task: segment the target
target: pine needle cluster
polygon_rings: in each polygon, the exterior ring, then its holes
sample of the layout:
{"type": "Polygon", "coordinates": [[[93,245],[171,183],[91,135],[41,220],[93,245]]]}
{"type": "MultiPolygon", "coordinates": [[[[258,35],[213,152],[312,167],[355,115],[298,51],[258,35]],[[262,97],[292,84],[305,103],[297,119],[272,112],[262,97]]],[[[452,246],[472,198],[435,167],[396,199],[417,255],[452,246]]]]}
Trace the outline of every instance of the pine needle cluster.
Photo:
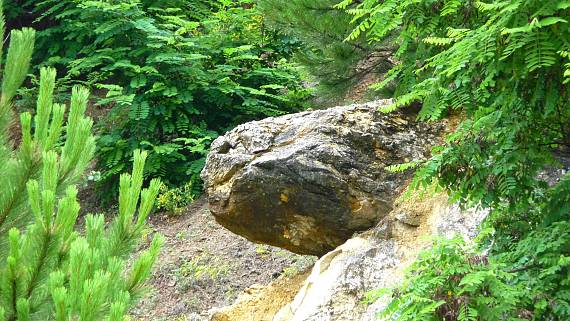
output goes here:
{"type": "MultiPolygon", "coordinates": [[[[153,180],[148,188],[143,189],[143,169],[147,153],[135,152],[133,174],[122,174],[120,181],[119,215],[107,225],[102,215],[88,215],[85,219],[85,230],[79,234],[75,228],[80,209],[75,184],[91,161],[95,150],[95,139],[91,132],[93,121],[85,116],[89,93],[86,89],[74,86],[69,107],[53,102],[56,73],[54,69],[42,69],[40,75],[40,88],[34,115],[28,112],[21,114],[17,122],[12,103],[29,70],[36,32],[30,28],[11,31],[7,55],[3,64],[0,106],[0,228],[0,321],[51,320],[124,320],[127,309],[141,292],[164,240],[159,236],[155,237],[146,251],[127,270],[125,258],[134,250],[159,189],[159,181],[153,180]],[[14,134],[21,127],[21,135],[14,134]]],[[[0,20],[0,39],[4,39],[4,16],[0,20]]]]}

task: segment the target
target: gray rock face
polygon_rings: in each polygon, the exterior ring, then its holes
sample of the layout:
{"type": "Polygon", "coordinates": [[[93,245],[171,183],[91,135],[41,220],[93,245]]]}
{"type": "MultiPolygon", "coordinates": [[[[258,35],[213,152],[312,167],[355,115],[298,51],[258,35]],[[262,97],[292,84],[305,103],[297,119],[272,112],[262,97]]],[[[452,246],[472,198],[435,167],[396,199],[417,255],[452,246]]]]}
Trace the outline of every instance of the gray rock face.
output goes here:
{"type": "Polygon", "coordinates": [[[368,103],[300,113],[248,123],[240,126],[215,140],[202,173],[211,211],[219,223],[235,233],[254,241],[281,247],[302,254],[323,255],[346,241],[356,232],[370,228],[391,211],[394,200],[406,185],[407,175],[389,173],[385,170],[386,166],[424,158],[432,145],[438,140],[441,125],[430,126],[415,122],[415,114],[400,113],[384,114],[378,108],[391,102],[383,100],[368,103]]]}
{"type": "Polygon", "coordinates": [[[427,236],[434,235],[451,238],[456,235],[460,235],[467,239],[473,238],[477,234],[478,226],[488,213],[487,210],[462,210],[456,205],[449,205],[446,197],[441,195],[424,201],[414,200],[403,206],[403,210],[413,207],[417,209],[413,213],[416,226],[401,222],[397,217],[399,208],[395,209],[383,222],[373,229],[355,237],[319,259],[313,268],[311,273],[292,302],[284,307],[274,316],[273,321],[369,321],[378,320],[375,315],[386,307],[387,301],[379,300],[370,305],[362,303],[368,291],[395,286],[402,281],[404,271],[415,259],[420,251],[430,245],[427,236]]]}

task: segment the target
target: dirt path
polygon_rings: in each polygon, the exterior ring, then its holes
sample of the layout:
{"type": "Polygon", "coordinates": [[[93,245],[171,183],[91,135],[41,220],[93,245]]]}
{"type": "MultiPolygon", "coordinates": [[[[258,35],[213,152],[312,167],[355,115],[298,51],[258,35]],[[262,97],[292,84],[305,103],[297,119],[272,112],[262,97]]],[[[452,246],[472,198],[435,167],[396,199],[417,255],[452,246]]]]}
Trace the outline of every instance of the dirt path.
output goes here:
{"type": "Polygon", "coordinates": [[[177,321],[196,320],[206,317],[211,308],[230,305],[240,293],[253,286],[264,286],[279,278],[292,277],[311,266],[315,259],[311,257],[296,255],[284,250],[264,245],[257,245],[228,231],[216,223],[207,208],[206,198],[200,198],[187,208],[180,217],[172,218],[162,215],[155,215],[150,222],[151,229],[164,235],[166,242],[150,282],[152,288],[150,292],[131,312],[133,320],[144,321],[173,320],[177,321]]]}

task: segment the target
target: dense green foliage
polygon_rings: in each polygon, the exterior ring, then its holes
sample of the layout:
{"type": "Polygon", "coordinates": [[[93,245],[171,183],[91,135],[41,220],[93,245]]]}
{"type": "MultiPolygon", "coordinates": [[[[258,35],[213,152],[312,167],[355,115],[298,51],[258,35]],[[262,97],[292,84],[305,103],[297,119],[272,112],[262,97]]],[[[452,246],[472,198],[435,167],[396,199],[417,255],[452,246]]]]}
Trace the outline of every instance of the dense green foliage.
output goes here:
{"type": "MultiPolygon", "coordinates": [[[[155,237],[148,251],[142,253],[127,270],[125,260],[134,250],[158,192],[159,181],[153,179],[149,188],[141,191],[143,183],[143,170],[146,154],[138,152],[134,154],[133,175],[123,174],[120,179],[119,214],[107,227],[103,215],[86,215],[84,234],[74,231],[80,208],[76,199],[78,191],[75,185],[91,160],[95,150],[95,139],[91,132],[93,121],[84,115],[89,95],[87,90],[77,87],[73,89],[69,112],[65,105],[52,103],[56,72],[52,69],[41,69],[39,93],[34,116],[28,112],[20,115],[21,136],[15,133],[15,114],[12,110],[12,102],[28,71],[34,45],[35,31],[30,29],[12,31],[3,71],[0,105],[0,214],[0,320],[117,320],[123,320],[128,308],[140,292],[160,249],[162,237],[155,237]]],[[[4,19],[0,16],[0,36],[4,40],[4,19]]]]}
{"type": "Polygon", "coordinates": [[[117,174],[128,168],[133,150],[141,148],[150,152],[144,176],[161,177],[168,185],[183,185],[191,179],[196,192],[200,190],[199,174],[211,141],[219,134],[242,122],[303,109],[303,101],[308,92],[302,88],[298,72],[286,61],[298,43],[265,27],[263,18],[251,1],[181,1],[111,1],[47,0],[27,2],[38,16],[37,21],[49,25],[39,33],[40,48],[37,60],[44,64],[60,66],[67,71],[67,81],[101,89],[103,96],[98,105],[113,107],[108,119],[100,125],[102,134],[98,141],[99,169],[105,184],[117,184],[117,174]]]}
{"type": "Polygon", "coordinates": [[[321,98],[325,97],[333,99],[340,97],[371,74],[381,75],[390,69],[392,65],[390,58],[394,50],[392,44],[384,43],[369,43],[364,36],[349,42],[344,41],[351,31],[350,21],[353,17],[342,10],[332,8],[339,1],[333,0],[293,0],[289,1],[273,0],[259,0],[260,10],[272,25],[302,42],[304,46],[297,53],[295,57],[307,70],[317,83],[317,87],[321,98]]]}
{"type": "Polygon", "coordinates": [[[494,206],[507,203],[511,206],[527,206],[532,199],[531,195],[539,183],[536,179],[536,173],[552,160],[552,147],[569,144],[568,123],[570,112],[564,105],[569,97],[564,84],[570,72],[564,77],[569,37],[566,20],[560,17],[567,13],[565,2],[517,1],[513,3],[497,1],[488,5],[481,2],[461,1],[436,1],[388,1],[382,4],[375,1],[365,1],[356,8],[348,11],[356,14],[360,24],[351,37],[357,37],[361,32],[361,26],[367,26],[370,39],[380,41],[397,31],[396,41],[401,43],[397,57],[402,61],[390,73],[390,79],[397,81],[397,101],[392,107],[404,106],[416,100],[424,104],[420,116],[423,119],[438,119],[450,108],[462,110],[468,118],[449,139],[448,145],[436,155],[420,174],[426,181],[437,177],[440,185],[456,192],[456,198],[494,206]]]}
{"type": "Polygon", "coordinates": [[[371,41],[390,42],[400,45],[395,57],[400,61],[376,88],[396,83],[396,103],[384,111],[388,111],[417,102],[422,102],[421,119],[434,120],[445,116],[453,109],[460,110],[465,118],[454,133],[448,137],[445,145],[434,150],[434,156],[418,169],[413,185],[418,188],[434,182],[464,204],[491,208],[492,212],[486,223],[497,231],[487,240],[491,242],[489,258],[472,261],[481,254],[464,253],[462,244],[446,244],[438,246],[412,269],[412,280],[395,294],[389,314],[393,317],[406,314],[408,320],[444,319],[449,320],[567,320],[570,316],[570,285],[567,278],[569,274],[570,238],[567,232],[570,213],[568,193],[570,186],[569,174],[554,186],[550,186],[537,174],[547,166],[558,166],[557,157],[566,153],[570,144],[570,110],[567,105],[570,97],[566,85],[570,78],[569,61],[570,39],[570,2],[565,0],[465,1],[461,0],[357,1],[346,0],[337,5],[353,15],[357,25],[348,39],[359,39],[364,33],[371,41]]]}
{"type": "Polygon", "coordinates": [[[369,292],[367,301],[374,301],[388,295],[391,299],[387,308],[378,314],[381,319],[404,321],[419,320],[425,321],[450,320],[472,321],[483,320],[487,321],[500,320],[567,320],[570,316],[570,282],[567,271],[570,265],[570,258],[562,253],[568,253],[568,239],[570,239],[570,222],[562,221],[532,232],[523,240],[512,245],[512,250],[489,256],[480,252],[477,245],[459,238],[450,240],[438,239],[430,250],[422,252],[417,261],[410,267],[404,284],[393,289],[383,289],[369,292]]]}

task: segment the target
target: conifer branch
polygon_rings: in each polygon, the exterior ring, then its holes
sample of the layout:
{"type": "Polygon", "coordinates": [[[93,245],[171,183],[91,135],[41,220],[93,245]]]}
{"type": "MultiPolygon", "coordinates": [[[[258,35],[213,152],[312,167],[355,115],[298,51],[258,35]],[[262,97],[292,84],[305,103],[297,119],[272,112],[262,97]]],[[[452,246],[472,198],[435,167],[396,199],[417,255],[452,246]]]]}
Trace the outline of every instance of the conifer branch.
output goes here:
{"type": "Polygon", "coordinates": [[[162,245],[162,238],[156,235],[149,249],[140,256],[129,273],[125,271],[125,261],[139,239],[157,196],[159,183],[154,179],[148,188],[143,189],[144,181],[143,172],[146,156],[145,152],[136,151],[133,173],[121,176],[120,212],[106,229],[103,216],[86,216],[86,232],[82,235],[74,230],[79,212],[75,183],[91,160],[95,149],[95,141],[91,131],[93,121],[85,116],[89,93],[85,88],[73,87],[69,114],[65,118],[65,106],[53,103],[56,71],[44,68],[40,72],[40,85],[35,116],[25,113],[20,116],[22,136],[19,146],[11,146],[5,134],[13,116],[12,101],[25,78],[30,62],[34,39],[33,29],[12,32],[0,94],[0,152],[0,167],[7,172],[0,177],[0,321],[56,320],[60,321],[77,320],[123,320],[128,307],[133,303],[148,277],[162,245]],[[63,147],[55,149],[56,143],[63,139],[63,147]]]}

